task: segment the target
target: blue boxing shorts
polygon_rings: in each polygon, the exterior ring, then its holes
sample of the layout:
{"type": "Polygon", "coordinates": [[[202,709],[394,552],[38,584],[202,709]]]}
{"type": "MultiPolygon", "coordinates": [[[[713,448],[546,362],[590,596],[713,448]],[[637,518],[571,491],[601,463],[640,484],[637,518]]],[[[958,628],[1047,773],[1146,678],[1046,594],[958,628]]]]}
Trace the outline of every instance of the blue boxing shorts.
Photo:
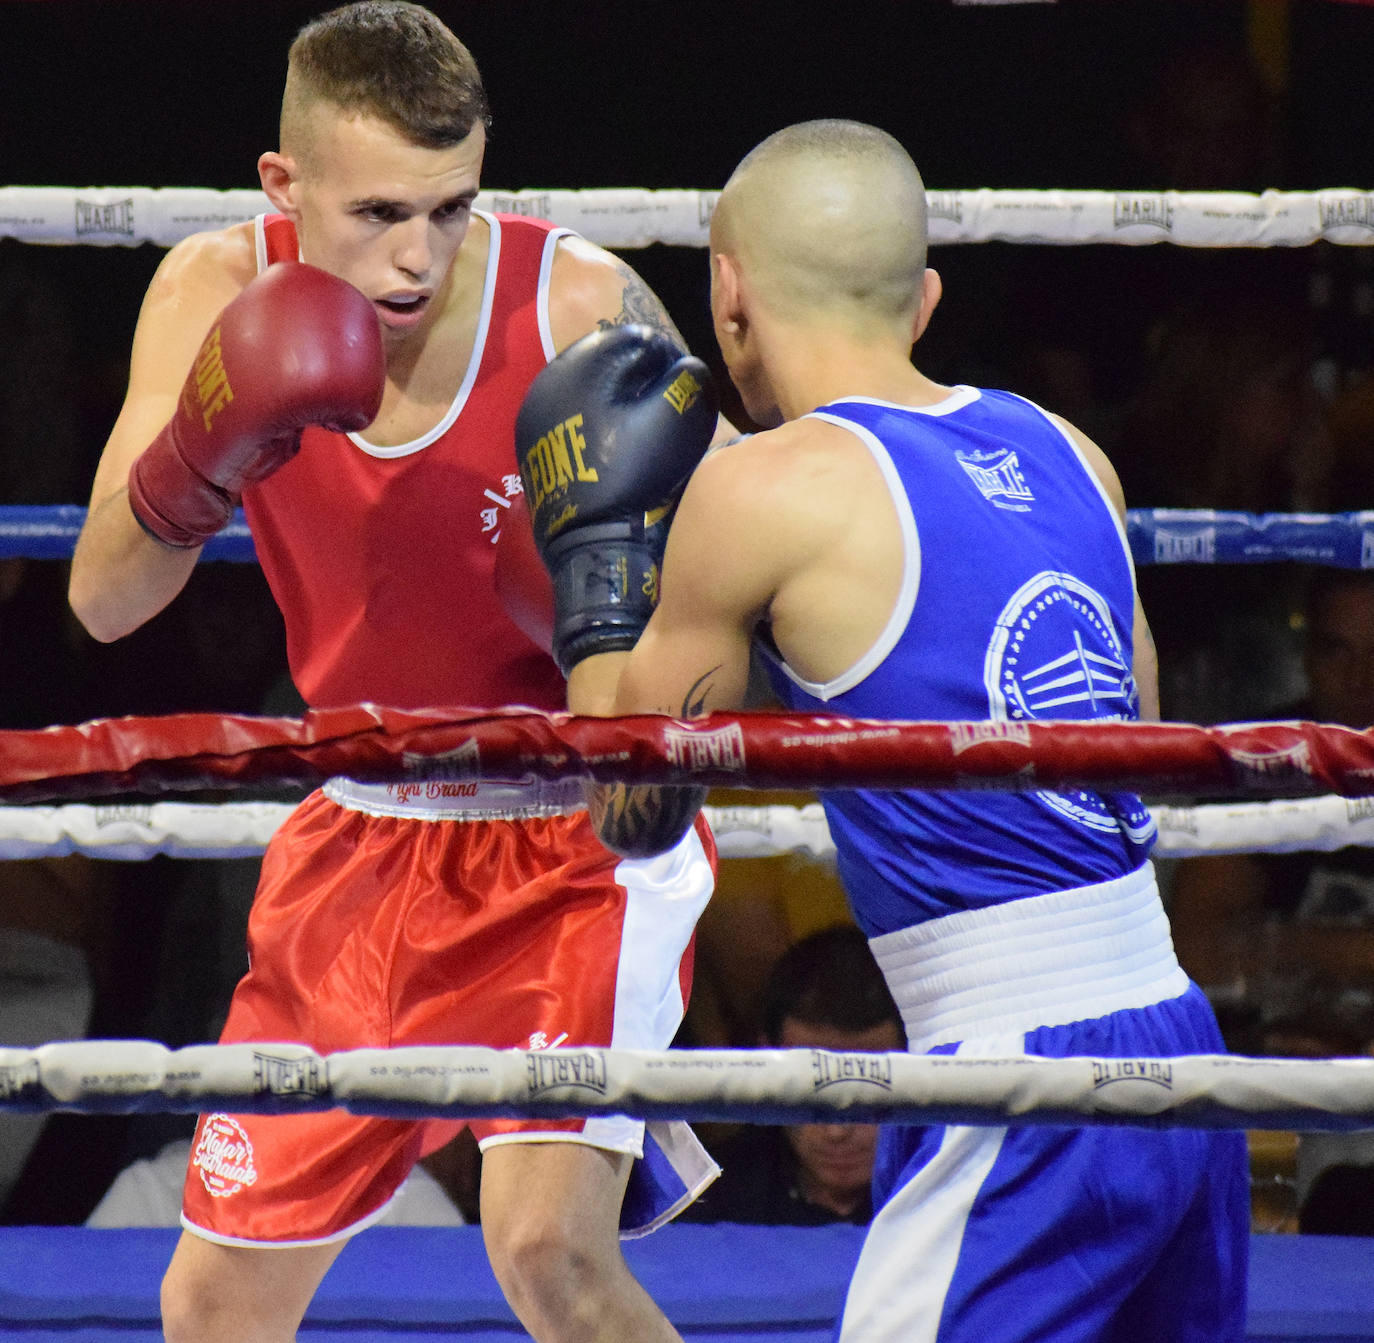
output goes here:
{"type": "MultiPolygon", "coordinates": [[[[875,1172],[875,1214],[850,1285],[837,1336],[844,1343],[968,1343],[1237,1343],[1244,1338],[1249,1222],[1247,1151],[1243,1133],[1097,1126],[1070,1128],[1026,1127],[887,1126],[881,1135],[875,1172]]],[[[1192,985],[1177,997],[1080,1021],[941,1044],[929,1052],[991,1057],[1040,1056],[1152,1057],[1225,1052],[1213,1014],[1202,992],[1192,985]]]]}

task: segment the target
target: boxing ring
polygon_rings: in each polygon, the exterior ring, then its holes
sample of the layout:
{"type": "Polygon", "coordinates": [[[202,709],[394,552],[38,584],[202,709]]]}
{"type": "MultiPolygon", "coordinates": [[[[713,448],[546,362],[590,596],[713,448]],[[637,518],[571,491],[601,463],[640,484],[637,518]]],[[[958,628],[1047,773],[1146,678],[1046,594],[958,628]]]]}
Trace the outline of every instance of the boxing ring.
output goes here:
{"type": "MultiPolygon", "coordinates": [[[[1226,797],[1224,804],[1155,807],[1161,857],[1374,845],[1374,733],[1324,724],[886,723],[780,714],[720,715],[687,724],[649,717],[602,721],[516,710],[481,713],[356,707],[285,719],[183,715],[0,733],[0,859],[72,853],[136,862],[157,852],[190,859],[258,854],[289,808],[275,803],[183,804],[159,800],[104,810],[98,799],[265,785],[309,786],[340,772],[367,781],[570,775],[635,782],[693,781],[728,789],[817,787],[1120,788],[1152,794],[1226,797]]],[[[681,1051],[404,1049],[321,1056],[299,1045],[168,1048],[148,1041],[82,1041],[0,1051],[0,1112],[303,1111],[342,1105],[359,1112],[410,1115],[621,1113],[770,1123],[816,1118],[920,1122],[1169,1125],[1330,1131],[1374,1128],[1374,1059],[1306,1060],[1245,1058],[992,1060],[798,1051],[681,1051]]],[[[1355,191],[1237,193],[931,191],[931,242],[1171,243],[1212,247],[1369,243],[1374,196],[1355,191]]],[[[688,1339],[828,1339],[863,1230],[844,1225],[820,1228],[673,1226],[626,1248],[632,1269],[688,1339]]],[[[478,1227],[437,1230],[376,1228],[347,1247],[310,1309],[301,1336],[503,1339],[522,1336],[487,1269],[478,1227]]],[[[157,1338],[157,1286],[176,1231],[0,1228],[0,1337],[157,1338]]],[[[1320,516],[1135,509],[1127,533],[1137,564],[1309,563],[1374,568],[1374,511],[1320,516]]],[[[1253,1239],[1249,1339],[1374,1339],[1374,1245],[1356,1239],[1259,1235],[1253,1239]]],[[[191,232],[248,218],[267,207],[259,192],[0,187],[4,235],[35,243],[169,244],[191,232]]],[[[608,246],[703,245],[715,192],[621,191],[482,193],[480,208],[540,214],[608,246]]],[[[830,851],[820,808],[711,808],[723,858],[830,851]]],[[[0,556],[69,557],[83,509],[0,509],[0,556]]],[[[240,520],[206,546],[206,560],[252,562],[252,540],[240,520]]]]}

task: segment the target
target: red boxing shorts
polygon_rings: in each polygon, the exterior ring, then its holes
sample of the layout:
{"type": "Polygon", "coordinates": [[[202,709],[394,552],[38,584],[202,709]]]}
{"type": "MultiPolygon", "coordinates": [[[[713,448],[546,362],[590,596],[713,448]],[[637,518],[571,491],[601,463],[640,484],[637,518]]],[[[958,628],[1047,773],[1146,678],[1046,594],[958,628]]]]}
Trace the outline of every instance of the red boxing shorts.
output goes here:
{"type": "MultiPolygon", "coordinates": [[[[367,786],[335,779],[295,809],[267,849],[248,929],[250,969],[235,992],[220,1043],[300,1041],[321,1054],[371,1046],[470,1044],[501,1048],[604,1046],[632,1049],[667,1049],[680,1023],[690,987],[692,933],[713,886],[716,851],[703,821],[671,852],[650,859],[622,860],[601,846],[580,803],[580,785],[440,782],[367,786]]],[[[656,1191],[633,1235],[665,1221],[712,1179],[716,1170],[684,1125],[660,1126],[664,1143],[647,1141],[643,1122],[615,1115],[584,1119],[396,1120],[331,1111],[297,1115],[205,1115],[197,1130],[184,1191],[182,1221],[187,1230],[220,1243],[297,1245],[339,1240],[378,1219],[417,1160],[452,1139],[467,1121],[483,1146],[505,1141],[573,1141],[645,1158],[660,1184],[663,1148],[680,1181],[673,1195],[656,1191]]]]}

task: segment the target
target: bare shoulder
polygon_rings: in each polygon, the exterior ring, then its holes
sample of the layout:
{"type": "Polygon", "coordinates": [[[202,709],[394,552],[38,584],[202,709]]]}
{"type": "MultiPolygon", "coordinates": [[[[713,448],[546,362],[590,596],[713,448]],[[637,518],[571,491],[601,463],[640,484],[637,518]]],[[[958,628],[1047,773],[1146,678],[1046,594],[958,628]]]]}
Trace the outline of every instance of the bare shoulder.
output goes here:
{"type": "Polygon", "coordinates": [[[685,501],[716,519],[716,529],[729,528],[747,536],[776,535],[787,530],[812,536],[829,516],[849,516],[843,505],[853,487],[856,455],[868,459],[867,452],[853,435],[824,421],[803,418],[715,447],[693,473],[685,501]]]}
{"type": "Polygon", "coordinates": [[[246,222],[226,229],[193,234],[174,245],[162,260],[150,285],[149,295],[160,298],[187,298],[206,292],[226,295],[222,302],[227,301],[248,284],[258,271],[252,223],[246,222]]]}
{"type": "Polygon", "coordinates": [[[631,266],[613,253],[574,234],[558,240],[551,272],[549,300],[550,319],[556,349],[561,350],[592,331],[620,325],[643,324],[662,331],[686,347],[660,299],[631,266]]]}
{"type": "Polygon", "coordinates": [[[142,447],[171,412],[195,353],[221,311],[254,277],[257,267],[252,225],[248,223],[217,231],[190,235],[168,251],[150,282],[142,304],[132,344],[128,391],[110,442],[124,442],[124,455],[142,447]]]}
{"type": "Polygon", "coordinates": [[[1107,455],[1092,439],[1063,417],[1047,412],[1050,418],[1071,440],[1077,447],[1090,468],[1098,478],[1115,507],[1122,513],[1125,509],[1124,495],[1118,476],[1107,455]]]}

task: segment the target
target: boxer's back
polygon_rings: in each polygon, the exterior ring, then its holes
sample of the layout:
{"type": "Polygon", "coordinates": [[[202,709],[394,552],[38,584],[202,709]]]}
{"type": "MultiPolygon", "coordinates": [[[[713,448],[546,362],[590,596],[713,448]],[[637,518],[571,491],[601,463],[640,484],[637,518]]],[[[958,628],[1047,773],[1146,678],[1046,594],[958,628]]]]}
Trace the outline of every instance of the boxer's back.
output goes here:
{"type": "MultiPolygon", "coordinates": [[[[824,686],[804,681],[783,664],[774,682],[791,707],[863,718],[955,721],[996,719],[1014,734],[1018,724],[1045,718],[1135,719],[1139,710],[1132,670],[1133,577],[1120,524],[1099,483],[1066,434],[1037,407],[1007,394],[960,387],[937,405],[915,409],[861,399],[833,403],[814,414],[859,436],[883,469],[905,538],[906,565],[901,594],[886,628],[863,659],[824,686]]],[[[846,791],[824,795],[845,881],[860,921],[873,936],[941,915],[1120,876],[1142,863],[1153,835],[1148,815],[1134,796],[1073,793],[846,791]]]]}

